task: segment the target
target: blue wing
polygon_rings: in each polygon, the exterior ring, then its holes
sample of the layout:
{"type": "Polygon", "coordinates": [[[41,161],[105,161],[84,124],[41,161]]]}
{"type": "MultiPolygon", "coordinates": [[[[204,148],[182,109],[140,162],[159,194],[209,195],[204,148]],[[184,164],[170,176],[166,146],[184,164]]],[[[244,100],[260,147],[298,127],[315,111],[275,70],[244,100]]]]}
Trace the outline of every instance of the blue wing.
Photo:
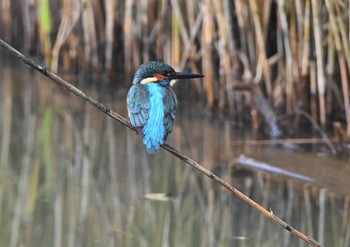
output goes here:
{"type": "MultiPolygon", "coordinates": [[[[141,128],[144,135],[144,143],[147,147],[147,151],[150,153],[153,153],[159,149],[159,145],[162,144],[169,133],[172,132],[175,118],[177,103],[176,95],[173,90],[170,86],[164,88],[164,94],[162,99],[164,107],[164,117],[163,124],[165,132],[165,137],[163,132],[162,140],[155,145],[154,143],[149,143],[150,139],[153,142],[155,138],[151,135],[150,137],[148,132],[145,133],[144,127],[149,119],[150,107],[150,95],[149,91],[146,86],[139,84],[135,84],[130,88],[127,99],[127,104],[128,112],[131,124],[137,128],[141,128]]],[[[160,133],[159,131],[156,133],[160,133]]]]}
{"type": "Polygon", "coordinates": [[[146,123],[149,117],[150,99],[149,93],[145,86],[138,84],[134,84],[130,89],[128,93],[127,100],[127,105],[130,121],[133,126],[138,127],[143,127],[146,123]]]}
{"type": "Polygon", "coordinates": [[[166,86],[165,94],[163,99],[164,107],[164,126],[166,130],[167,135],[168,134],[171,132],[172,132],[175,118],[176,112],[177,103],[177,99],[175,94],[173,90],[169,85],[167,88],[166,86]]]}

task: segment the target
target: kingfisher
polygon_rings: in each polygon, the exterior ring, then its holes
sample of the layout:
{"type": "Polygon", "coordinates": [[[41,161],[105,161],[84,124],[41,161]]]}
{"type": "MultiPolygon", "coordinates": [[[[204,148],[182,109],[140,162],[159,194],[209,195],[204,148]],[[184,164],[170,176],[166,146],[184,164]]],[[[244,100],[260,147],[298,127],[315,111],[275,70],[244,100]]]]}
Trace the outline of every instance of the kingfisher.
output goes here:
{"type": "Polygon", "coordinates": [[[132,125],[140,130],[143,135],[143,142],[149,154],[154,154],[166,140],[168,134],[172,132],[176,113],[176,109],[178,102],[175,94],[172,88],[171,80],[180,79],[187,79],[200,78],[205,76],[198,74],[180,72],[176,72],[172,67],[165,63],[157,61],[148,61],[140,66],[140,67],[136,72],[133,80],[133,84],[128,93],[127,100],[128,115],[132,125]]]}

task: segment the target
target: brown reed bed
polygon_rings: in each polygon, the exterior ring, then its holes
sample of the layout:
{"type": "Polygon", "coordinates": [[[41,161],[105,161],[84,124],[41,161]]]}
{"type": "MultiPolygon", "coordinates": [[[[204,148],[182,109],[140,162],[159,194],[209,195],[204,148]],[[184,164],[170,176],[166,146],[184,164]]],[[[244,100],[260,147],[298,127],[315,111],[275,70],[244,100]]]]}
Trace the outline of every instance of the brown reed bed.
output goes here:
{"type": "MultiPolygon", "coordinates": [[[[200,71],[206,75],[203,83],[194,83],[192,89],[213,109],[219,108],[228,113],[238,122],[242,122],[245,107],[263,116],[266,122],[274,122],[276,117],[254,100],[256,96],[252,88],[260,87],[265,98],[278,117],[286,115],[293,115],[297,121],[304,118],[294,109],[300,109],[310,115],[314,122],[318,123],[324,130],[336,124],[343,139],[349,141],[350,135],[349,75],[350,66],[349,1],[323,0],[289,1],[283,0],[269,1],[253,0],[222,1],[208,0],[186,1],[182,0],[106,1],[88,1],[84,4],[79,0],[67,1],[47,0],[41,1],[3,1],[0,5],[0,33],[9,43],[21,45],[25,52],[43,56],[53,71],[86,71],[91,68],[98,71],[106,71],[110,76],[126,78],[115,83],[128,83],[137,67],[144,61],[152,59],[163,60],[178,69],[186,68],[195,72],[200,71]],[[245,90],[236,90],[244,86],[245,90]]],[[[253,124],[259,124],[261,120],[252,118],[253,124]]]]}

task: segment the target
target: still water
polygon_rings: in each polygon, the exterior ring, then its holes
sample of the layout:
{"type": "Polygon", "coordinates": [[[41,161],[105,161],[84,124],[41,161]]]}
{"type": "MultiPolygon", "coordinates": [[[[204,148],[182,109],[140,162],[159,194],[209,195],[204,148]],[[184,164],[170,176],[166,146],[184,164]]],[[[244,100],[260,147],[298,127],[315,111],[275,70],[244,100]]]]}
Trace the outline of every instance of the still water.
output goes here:
{"type": "MultiPolygon", "coordinates": [[[[3,59],[0,63],[0,148],[0,246],[66,246],[219,246],[307,246],[303,242],[282,229],[205,176],[163,150],[151,156],[147,154],[139,136],[56,85],[38,73],[21,64],[14,62],[10,65],[3,59]]],[[[168,137],[168,143],[208,168],[294,227],[314,238],[326,246],[350,246],[349,198],[343,197],[350,191],[346,189],[339,194],[336,189],[346,187],[341,178],[331,177],[325,187],[316,176],[313,183],[253,169],[243,169],[234,162],[241,154],[266,156],[265,161],[277,156],[280,163],[289,163],[288,171],[299,164],[293,159],[305,154],[283,153],[275,147],[243,144],[245,140],[254,138],[254,133],[235,128],[230,121],[210,115],[191,102],[184,100],[178,109],[174,132],[168,137]],[[237,141],[242,141],[242,145],[232,144],[237,141]]],[[[125,98],[128,88],[113,88],[101,82],[101,78],[90,79],[65,78],[121,115],[126,116],[125,98]]],[[[297,171],[307,176],[314,176],[311,168],[297,171]]],[[[349,170],[344,170],[343,177],[348,178],[349,170]]],[[[181,84],[176,89],[181,95],[181,84]]],[[[315,158],[316,154],[307,154],[315,158]]]]}

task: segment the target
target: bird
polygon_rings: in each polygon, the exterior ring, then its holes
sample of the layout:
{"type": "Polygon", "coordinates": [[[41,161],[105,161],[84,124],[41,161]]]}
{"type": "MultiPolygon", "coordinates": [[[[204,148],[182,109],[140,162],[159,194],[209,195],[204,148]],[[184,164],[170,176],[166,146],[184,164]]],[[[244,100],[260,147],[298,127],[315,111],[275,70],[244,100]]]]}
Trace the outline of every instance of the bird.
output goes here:
{"type": "Polygon", "coordinates": [[[154,154],[166,140],[168,134],[172,132],[178,103],[176,95],[173,91],[171,81],[174,80],[201,78],[205,75],[181,72],[177,72],[169,65],[163,62],[157,61],[148,61],[140,66],[134,76],[131,88],[129,90],[127,97],[127,109],[131,125],[137,128],[143,134],[143,142],[149,154],[154,154]]]}

